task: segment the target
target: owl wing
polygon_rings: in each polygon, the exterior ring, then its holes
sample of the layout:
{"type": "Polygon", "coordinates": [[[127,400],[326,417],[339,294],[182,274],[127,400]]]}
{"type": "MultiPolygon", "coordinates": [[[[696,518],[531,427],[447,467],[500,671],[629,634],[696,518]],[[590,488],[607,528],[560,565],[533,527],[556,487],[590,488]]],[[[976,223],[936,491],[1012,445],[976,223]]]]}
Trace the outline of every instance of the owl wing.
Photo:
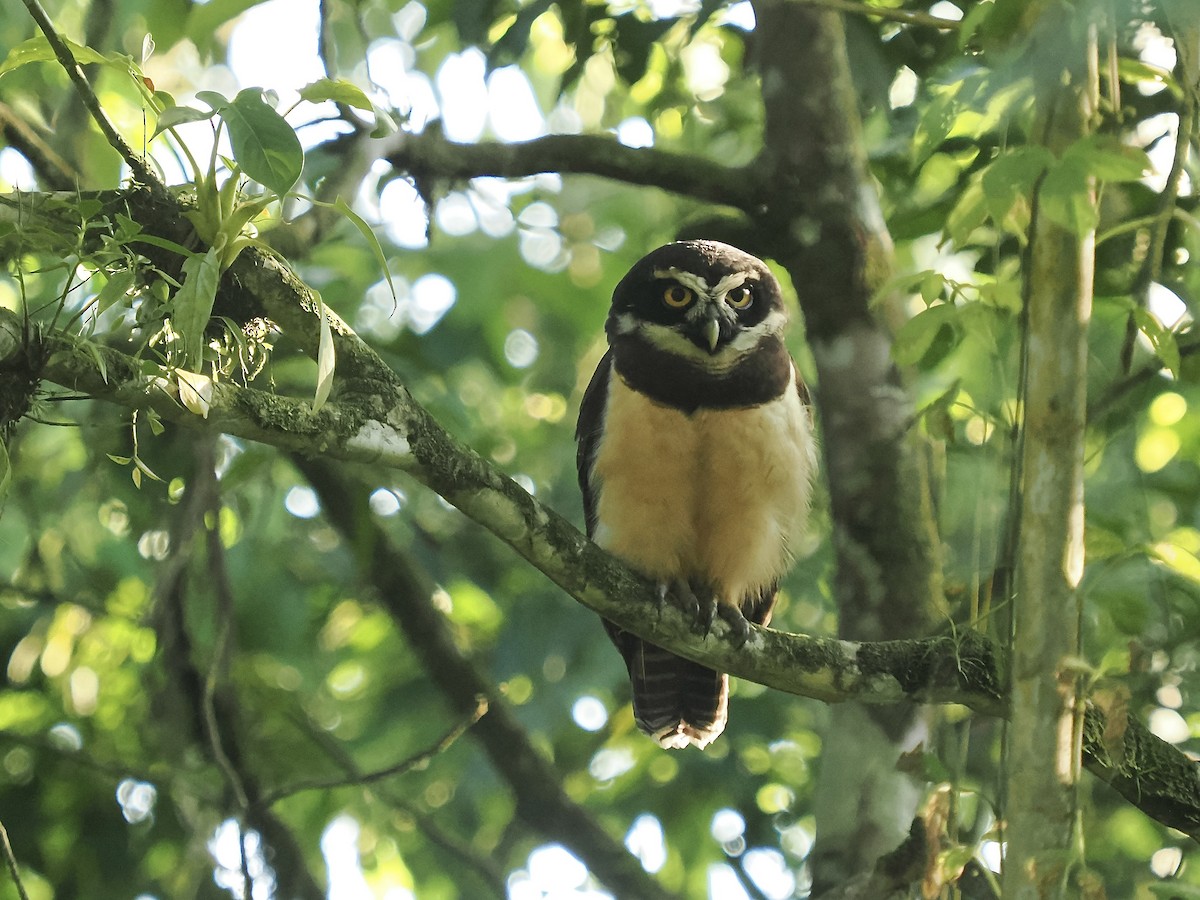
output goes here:
{"type": "Polygon", "coordinates": [[[591,482],[592,471],[598,446],[603,430],[603,424],[609,389],[609,383],[612,376],[612,352],[610,348],[603,356],[595,371],[583,396],[576,430],[577,452],[576,457],[578,481],[582,495],[587,536],[593,537],[597,523],[597,489],[591,482]]]}

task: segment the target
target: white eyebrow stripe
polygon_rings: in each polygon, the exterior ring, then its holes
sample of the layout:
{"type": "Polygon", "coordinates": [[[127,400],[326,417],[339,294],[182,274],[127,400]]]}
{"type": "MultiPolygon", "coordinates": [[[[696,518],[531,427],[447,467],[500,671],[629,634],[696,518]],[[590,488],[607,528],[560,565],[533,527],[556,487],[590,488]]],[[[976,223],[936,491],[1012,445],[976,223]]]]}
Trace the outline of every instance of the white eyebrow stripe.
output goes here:
{"type": "Polygon", "coordinates": [[[673,267],[665,269],[656,269],[653,273],[656,278],[672,279],[695,292],[699,295],[707,297],[711,295],[711,290],[708,284],[702,277],[690,272],[673,267]]]}
{"type": "Polygon", "coordinates": [[[722,297],[732,289],[740,286],[749,279],[751,273],[745,272],[733,272],[721,278],[711,292],[714,298],[722,297]]]}
{"type": "Polygon", "coordinates": [[[710,286],[703,277],[691,272],[673,267],[663,269],[657,269],[653,271],[654,278],[671,279],[692,290],[699,296],[714,300],[721,300],[731,290],[742,285],[752,277],[750,272],[732,272],[722,277],[715,286],[710,286]]]}

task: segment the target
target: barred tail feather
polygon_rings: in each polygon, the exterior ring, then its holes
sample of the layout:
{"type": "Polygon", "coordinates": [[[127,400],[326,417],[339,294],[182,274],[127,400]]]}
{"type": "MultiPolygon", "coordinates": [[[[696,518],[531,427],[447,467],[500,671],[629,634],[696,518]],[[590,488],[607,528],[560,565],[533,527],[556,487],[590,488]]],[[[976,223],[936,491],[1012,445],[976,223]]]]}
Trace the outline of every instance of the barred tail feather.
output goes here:
{"type": "Polygon", "coordinates": [[[621,642],[632,684],[634,717],[639,729],[657,740],[663,748],[679,749],[692,744],[703,749],[723,732],[727,719],[729,677],[626,634],[621,642]]]}

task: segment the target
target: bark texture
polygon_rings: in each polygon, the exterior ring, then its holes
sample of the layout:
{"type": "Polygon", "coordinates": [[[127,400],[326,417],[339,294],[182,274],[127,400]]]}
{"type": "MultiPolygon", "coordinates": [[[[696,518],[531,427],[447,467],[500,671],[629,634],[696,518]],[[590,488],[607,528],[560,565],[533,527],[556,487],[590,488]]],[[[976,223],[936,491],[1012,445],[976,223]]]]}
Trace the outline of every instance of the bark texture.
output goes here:
{"type": "MultiPolygon", "coordinates": [[[[1095,230],[1065,227],[1036,209],[1026,274],[1027,362],[1022,460],[1021,523],[1014,604],[1011,695],[1013,712],[1008,743],[1007,855],[1004,876],[1005,896],[1018,900],[1058,896],[1067,882],[1075,837],[1084,707],[1080,691],[1079,583],[1084,565],[1083,461],[1086,418],[1087,333],[1091,310],[1095,230]]],[[[1089,83],[1096,75],[1082,41],[1071,46],[1068,59],[1075,67],[1042,93],[1042,143],[1058,155],[1087,133],[1094,105],[1089,83]]]]}

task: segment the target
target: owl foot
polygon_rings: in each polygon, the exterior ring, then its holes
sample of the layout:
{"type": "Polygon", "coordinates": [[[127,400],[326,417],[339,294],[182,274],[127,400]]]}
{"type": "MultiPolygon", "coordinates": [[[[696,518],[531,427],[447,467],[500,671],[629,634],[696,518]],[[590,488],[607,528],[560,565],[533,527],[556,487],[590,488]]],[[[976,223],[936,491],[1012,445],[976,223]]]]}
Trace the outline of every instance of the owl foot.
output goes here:
{"type": "Polygon", "coordinates": [[[745,645],[749,639],[752,631],[750,623],[745,616],[739,606],[728,603],[717,603],[717,613],[730,627],[730,639],[738,650],[745,645]]]}
{"type": "Polygon", "coordinates": [[[660,606],[669,598],[680,608],[686,619],[692,622],[692,631],[705,637],[709,633],[713,619],[718,607],[713,589],[703,586],[698,589],[685,579],[678,579],[672,582],[659,582],[657,586],[660,606]]]}

